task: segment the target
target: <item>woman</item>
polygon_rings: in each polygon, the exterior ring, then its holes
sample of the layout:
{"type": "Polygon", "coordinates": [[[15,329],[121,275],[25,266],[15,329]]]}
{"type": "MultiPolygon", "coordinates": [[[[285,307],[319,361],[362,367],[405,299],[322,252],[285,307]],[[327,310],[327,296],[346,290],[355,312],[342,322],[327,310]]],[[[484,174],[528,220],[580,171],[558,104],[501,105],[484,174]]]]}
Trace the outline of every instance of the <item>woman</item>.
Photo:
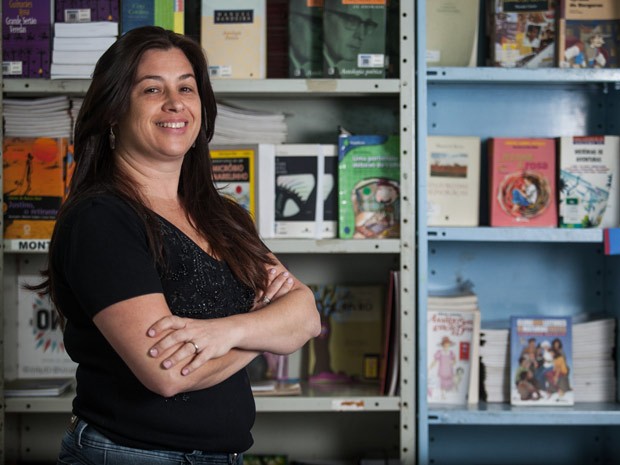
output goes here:
{"type": "Polygon", "coordinates": [[[256,413],[245,366],[262,350],[282,354],[293,352],[320,331],[320,322],[311,291],[290,275],[259,239],[249,213],[219,194],[212,182],[208,143],[214,132],[216,106],[203,51],[194,41],[157,27],[143,27],[124,34],[98,61],[75,128],[75,171],[50,244],[50,262],[43,288],[48,290],[65,321],[65,343],[68,354],[78,363],[74,416],[63,441],[58,463],[161,464],[233,463],[253,444],[250,430],[256,413]]]}

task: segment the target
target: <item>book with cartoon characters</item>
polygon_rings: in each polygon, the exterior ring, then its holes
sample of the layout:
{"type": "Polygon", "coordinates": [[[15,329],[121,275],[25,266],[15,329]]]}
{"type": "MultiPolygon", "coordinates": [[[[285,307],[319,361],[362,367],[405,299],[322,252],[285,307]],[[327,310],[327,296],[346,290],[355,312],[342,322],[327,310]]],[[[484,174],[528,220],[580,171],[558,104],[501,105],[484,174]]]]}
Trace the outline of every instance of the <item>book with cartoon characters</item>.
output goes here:
{"type": "Polygon", "coordinates": [[[490,178],[490,226],[557,227],[556,158],[556,141],[551,138],[490,138],[488,142],[488,151],[490,178]]]}
{"type": "Polygon", "coordinates": [[[510,326],[510,401],[512,405],[520,405],[537,406],[542,405],[569,406],[574,404],[573,379],[573,355],[572,324],[571,317],[512,316],[510,326]]]}

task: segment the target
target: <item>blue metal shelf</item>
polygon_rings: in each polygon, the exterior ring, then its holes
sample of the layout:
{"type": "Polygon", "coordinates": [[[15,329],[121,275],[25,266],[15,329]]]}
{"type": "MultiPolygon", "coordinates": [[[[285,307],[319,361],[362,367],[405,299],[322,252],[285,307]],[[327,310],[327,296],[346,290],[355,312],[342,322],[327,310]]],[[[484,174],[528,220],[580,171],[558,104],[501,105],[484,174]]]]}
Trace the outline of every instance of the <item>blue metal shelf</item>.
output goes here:
{"type": "Polygon", "coordinates": [[[462,82],[501,83],[537,83],[548,84],[585,83],[589,84],[598,83],[620,83],[620,69],[567,69],[557,68],[535,69],[488,67],[441,67],[437,68],[429,68],[426,73],[428,83],[441,82],[449,83],[462,82]]]}
{"type": "Polygon", "coordinates": [[[436,228],[428,227],[427,237],[429,241],[464,241],[487,242],[545,242],[568,243],[602,243],[603,239],[603,229],[573,229],[551,228],[518,228],[514,227],[510,228],[492,227],[460,228],[456,227],[450,228],[436,228]]]}

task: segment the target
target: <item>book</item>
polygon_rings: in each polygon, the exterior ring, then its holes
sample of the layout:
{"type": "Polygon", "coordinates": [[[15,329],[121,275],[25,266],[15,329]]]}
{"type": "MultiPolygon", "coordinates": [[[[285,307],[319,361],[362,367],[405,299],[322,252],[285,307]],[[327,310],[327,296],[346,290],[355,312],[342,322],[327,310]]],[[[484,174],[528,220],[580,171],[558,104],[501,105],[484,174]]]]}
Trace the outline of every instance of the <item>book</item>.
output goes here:
{"type": "Polygon", "coordinates": [[[141,0],[122,0],[120,15],[121,16],[120,23],[121,35],[137,27],[149,25],[159,26],[178,33],[183,34],[185,30],[185,0],[153,0],[149,1],[141,0]]]}
{"type": "Polygon", "coordinates": [[[331,78],[384,78],[386,70],[386,36],[387,0],[374,0],[370,2],[366,0],[324,0],[323,17],[323,76],[331,78]]]}
{"type": "Polygon", "coordinates": [[[3,179],[4,239],[50,239],[55,222],[55,218],[64,196],[63,160],[67,151],[68,138],[37,138],[5,137],[3,141],[4,162],[3,179]]]}
{"type": "Polygon", "coordinates": [[[563,1],[558,22],[558,48],[557,65],[561,67],[580,68],[616,68],[620,66],[618,55],[620,51],[620,4],[615,0],[584,0],[577,2],[563,1]]]}
{"type": "Polygon", "coordinates": [[[263,381],[257,381],[251,382],[251,386],[252,392],[255,397],[270,396],[281,396],[302,395],[302,390],[300,382],[291,382],[272,380],[265,380],[263,381]]]}
{"type": "Polygon", "coordinates": [[[80,38],[85,37],[114,37],[118,36],[118,22],[106,21],[100,21],[96,22],[69,23],[59,22],[54,24],[54,37],[80,38]]]}
{"type": "Polygon", "coordinates": [[[3,0],[2,7],[3,22],[2,35],[2,54],[3,66],[2,73],[4,78],[50,78],[52,28],[51,30],[51,0],[40,0],[28,2],[17,2],[10,0],[3,0]]]}
{"type": "Polygon", "coordinates": [[[214,79],[226,78],[231,79],[266,79],[266,0],[202,0],[201,21],[201,44],[207,54],[210,77],[214,79]]]}
{"type": "Polygon", "coordinates": [[[119,21],[119,0],[55,0],[54,4],[55,18],[55,23],[66,22],[80,22],[103,21],[119,21]]]}
{"type": "Polygon", "coordinates": [[[6,380],[4,384],[4,393],[5,397],[48,397],[59,396],[69,390],[74,385],[74,378],[17,378],[19,379],[6,380]]]}
{"type": "Polygon", "coordinates": [[[229,105],[219,102],[217,106],[218,116],[215,127],[215,133],[211,143],[217,145],[240,144],[284,144],[286,140],[288,131],[285,114],[280,111],[266,111],[256,110],[229,105]]]}
{"type": "Polygon", "coordinates": [[[398,286],[399,282],[397,276],[398,272],[390,269],[385,306],[383,348],[380,366],[380,393],[384,395],[393,395],[395,392],[391,392],[393,380],[398,363],[398,341],[400,336],[397,332],[397,317],[396,313],[398,310],[396,294],[401,291],[398,286]]]}
{"type": "Polygon", "coordinates": [[[479,24],[480,0],[427,0],[426,5],[426,22],[433,27],[426,27],[426,62],[428,66],[442,66],[475,67],[477,63],[479,24]]]}
{"type": "Polygon", "coordinates": [[[428,136],[427,141],[427,203],[428,207],[427,222],[428,226],[479,226],[480,174],[480,156],[481,150],[479,137],[449,136],[428,136]]]}
{"type": "Polygon", "coordinates": [[[604,249],[605,255],[620,255],[620,228],[606,228],[603,233],[604,249]]]}
{"type": "Polygon", "coordinates": [[[618,199],[620,170],[620,136],[587,136],[575,137],[560,137],[559,145],[559,226],[566,228],[588,228],[592,227],[611,228],[620,226],[620,199],[618,199]]]}
{"type": "Polygon", "coordinates": [[[101,54],[111,46],[116,41],[116,37],[84,37],[77,40],[74,38],[68,38],[66,37],[62,38],[54,37],[52,45],[54,51],[101,51],[101,54]]]}
{"type": "Polygon", "coordinates": [[[488,25],[490,49],[490,66],[507,67],[546,68],[555,66],[556,60],[556,18],[557,0],[518,1],[498,0],[488,0],[488,25]]]}
{"type": "Polygon", "coordinates": [[[267,5],[267,78],[289,78],[289,0],[268,0],[267,5]]]}
{"type": "Polygon", "coordinates": [[[48,296],[23,288],[27,284],[38,284],[42,279],[37,273],[38,269],[21,270],[17,278],[18,289],[17,294],[17,378],[66,378],[75,376],[77,364],[71,360],[65,350],[62,331],[57,313],[51,301],[48,296]]]}
{"type": "Polygon", "coordinates": [[[320,336],[312,340],[309,361],[309,383],[355,382],[380,382],[380,363],[383,347],[383,326],[385,285],[351,285],[339,284],[327,285],[309,285],[314,293],[321,319],[322,331],[320,336]]]}
{"type": "Polygon", "coordinates": [[[400,236],[400,176],[399,137],[379,135],[340,135],[338,149],[338,175],[339,237],[345,239],[365,239],[392,238],[400,236]]]}
{"type": "Polygon", "coordinates": [[[247,210],[257,220],[257,178],[256,171],[258,146],[211,146],[210,151],[212,163],[213,180],[218,190],[223,194],[233,199],[247,210]]]}
{"type": "Polygon", "coordinates": [[[61,64],[80,65],[95,65],[105,50],[72,51],[58,50],[53,50],[52,55],[52,63],[57,65],[61,64]]]}
{"type": "Polygon", "coordinates": [[[288,26],[288,56],[289,70],[288,77],[295,78],[320,78],[323,74],[323,6],[324,0],[288,0],[289,13],[288,26]]]}
{"type": "Polygon", "coordinates": [[[480,312],[476,310],[455,311],[451,310],[429,310],[427,314],[427,352],[428,356],[427,389],[426,395],[428,403],[463,405],[467,403],[476,403],[478,399],[477,369],[478,359],[479,331],[480,312]]]}
{"type": "Polygon", "coordinates": [[[565,406],[574,404],[573,379],[573,346],[571,317],[523,316],[512,316],[510,322],[510,401],[512,405],[528,405],[532,406],[547,405],[565,406]]]}
{"type": "Polygon", "coordinates": [[[554,138],[490,138],[488,150],[490,177],[490,226],[499,226],[557,227],[556,157],[556,147],[554,138]]]}
{"type": "Polygon", "coordinates": [[[337,146],[328,144],[284,144],[272,146],[266,145],[259,155],[259,170],[261,182],[260,192],[261,202],[259,214],[259,232],[262,238],[311,238],[318,239],[335,238],[337,234],[338,195],[337,190],[337,146]]]}
{"type": "Polygon", "coordinates": [[[74,79],[79,78],[86,79],[91,78],[95,68],[95,64],[67,64],[55,63],[53,62],[51,66],[51,79],[74,79]]]}

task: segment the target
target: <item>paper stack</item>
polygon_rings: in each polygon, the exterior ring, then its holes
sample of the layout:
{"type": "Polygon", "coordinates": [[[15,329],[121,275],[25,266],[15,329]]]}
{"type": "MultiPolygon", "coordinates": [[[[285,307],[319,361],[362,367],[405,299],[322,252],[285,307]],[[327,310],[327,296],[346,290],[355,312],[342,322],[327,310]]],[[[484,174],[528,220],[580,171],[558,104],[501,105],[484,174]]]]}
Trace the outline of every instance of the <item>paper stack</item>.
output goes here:
{"type": "Polygon", "coordinates": [[[508,402],[510,398],[509,393],[510,389],[509,374],[509,329],[499,329],[481,328],[481,342],[480,353],[483,388],[486,394],[486,402],[508,402]]]}
{"type": "Polygon", "coordinates": [[[281,144],[285,143],[287,135],[287,126],[284,113],[280,112],[267,112],[240,108],[218,103],[218,116],[216,122],[215,133],[211,144],[237,144],[252,143],[281,144]]]}
{"type": "Polygon", "coordinates": [[[8,99],[3,99],[3,114],[5,122],[4,136],[9,137],[30,137],[35,138],[40,137],[61,138],[70,136],[72,129],[71,117],[69,112],[70,102],[68,96],[55,96],[46,98],[8,99]]]}

